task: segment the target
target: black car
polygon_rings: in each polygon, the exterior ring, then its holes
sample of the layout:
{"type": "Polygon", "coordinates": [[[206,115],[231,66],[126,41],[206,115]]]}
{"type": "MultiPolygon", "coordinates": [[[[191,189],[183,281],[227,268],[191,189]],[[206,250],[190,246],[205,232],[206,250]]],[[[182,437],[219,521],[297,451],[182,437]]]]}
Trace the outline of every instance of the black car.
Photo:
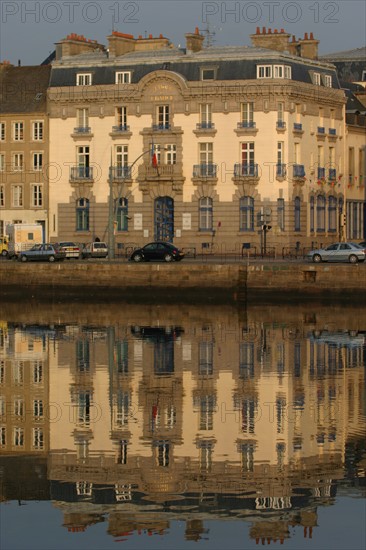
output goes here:
{"type": "Polygon", "coordinates": [[[162,241],[155,241],[157,242],[152,242],[140,248],[134,250],[128,260],[138,262],[149,261],[166,261],[164,262],[180,261],[184,258],[184,253],[171,243],[162,241]]]}

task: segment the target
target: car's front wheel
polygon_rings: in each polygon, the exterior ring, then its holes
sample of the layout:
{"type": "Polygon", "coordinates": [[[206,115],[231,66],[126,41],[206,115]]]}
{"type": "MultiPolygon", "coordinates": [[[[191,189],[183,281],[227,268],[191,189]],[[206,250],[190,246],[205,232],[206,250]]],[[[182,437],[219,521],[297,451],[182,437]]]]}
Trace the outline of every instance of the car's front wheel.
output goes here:
{"type": "Polygon", "coordinates": [[[165,253],[164,260],[166,262],[172,262],[173,258],[173,256],[171,254],[167,253],[166,255],[165,253]]]}
{"type": "Polygon", "coordinates": [[[133,261],[137,263],[142,262],[143,259],[141,254],[138,253],[133,256],[133,261]]]}
{"type": "Polygon", "coordinates": [[[312,260],[313,258],[313,262],[316,263],[320,263],[322,260],[321,256],[318,254],[314,254],[312,260]]]}
{"type": "Polygon", "coordinates": [[[20,257],[20,260],[23,262],[27,262],[28,258],[27,260],[27,256],[23,255],[20,257]]]}
{"type": "Polygon", "coordinates": [[[49,262],[54,262],[55,260],[55,256],[51,255],[50,255],[48,259],[49,262]]]}
{"type": "Polygon", "coordinates": [[[354,264],[356,264],[358,261],[358,259],[356,255],[352,254],[349,257],[349,263],[354,264]]]}

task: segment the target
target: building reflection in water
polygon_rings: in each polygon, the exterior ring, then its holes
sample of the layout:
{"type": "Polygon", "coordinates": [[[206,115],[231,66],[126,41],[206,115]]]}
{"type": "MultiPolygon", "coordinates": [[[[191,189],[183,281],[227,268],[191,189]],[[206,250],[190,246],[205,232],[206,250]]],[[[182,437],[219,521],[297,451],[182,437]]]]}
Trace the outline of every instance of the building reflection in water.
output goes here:
{"type": "Polygon", "coordinates": [[[94,523],[108,521],[107,532],[116,538],[138,532],[165,533],[173,519],[186,520],[186,541],[208,537],[205,522],[210,519],[233,519],[250,522],[250,537],[261,543],[289,538],[292,526],[303,526],[304,536],[313,537],[319,506],[333,503],[339,485],[363,483],[365,459],[365,343],[366,313],[317,307],[317,312],[255,307],[244,313],[230,308],[170,307],[162,311],[131,306],[120,308],[78,311],[37,311],[33,324],[12,321],[5,316],[0,326],[0,417],[1,454],[6,463],[2,500],[20,498],[13,481],[15,474],[23,481],[21,498],[40,498],[40,492],[64,513],[64,525],[71,531],[82,531],[94,523]],[[350,465],[346,454],[355,448],[359,463],[350,465]]]}

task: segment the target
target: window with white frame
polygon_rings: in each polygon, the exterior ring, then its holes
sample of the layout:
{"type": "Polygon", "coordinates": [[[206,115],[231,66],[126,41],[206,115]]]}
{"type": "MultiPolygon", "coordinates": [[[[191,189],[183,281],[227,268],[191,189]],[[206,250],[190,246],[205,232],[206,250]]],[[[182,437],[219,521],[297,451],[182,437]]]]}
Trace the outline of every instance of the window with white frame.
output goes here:
{"type": "Polygon", "coordinates": [[[285,200],[282,198],[278,198],[277,201],[277,224],[278,228],[280,231],[284,231],[285,227],[285,200]]]}
{"type": "Polygon", "coordinates": [[[276,175],[279,176],[285,176],[284,154],[284,142],[282,141],[278,141],[277,144],[277,168],[276,175]]]}
{"type": "Polygon", "coordinates": [[[43,381],[43,365],[41,361],[38,360],[34,362],[33,369],[33,383],[36,384],[41,384],[43,381]]]}
{"type": "Polygon", "coordinates": [[[43,139],[43,121],[34,121],[32,124],[32,137],[33,141],[42,141],[43,139]]]}
{"type": "Polygon", "coordinates": [[[115,152],[116,166],[119,167],[124,167],[128,166],[128,145],[116,145],[115,148],[115,152]]]}
{"type": "Polygon", "coordinates": [[[5,170],[5,154],[1,153],[0,156],[0,170],[1,172],[5,170]]]}
{"type": "Polygon", "coordinates": [[[241,157],[242,165],[249,166],[253,166],[254,164],[255,158],[254,149],[255,145],[254,142],[244,142],[242,143],[241,144],[241,157]]]}
{"type": "Polygon", "coordinates": [[[43,186],[38,184],[33,184],[31,187],[31,203],[33,207],[42,207],[43,205],[43,186]]]}
{"type": "Polygon", "coordinates": [[[24,363],[21,361],[16,362],[18,363],[13,364],[12,375],[14,384],[17,385],[23,385],[24,379],[24,363]]]}
{"type": "Polygon", "coordinates": [[[282,123],[283,123],[284,119],[284,103],[282,102],[278,102],[277,105],[277,122],[282,123]]]}
{"type": "Polygon", "coordinates": [[[19,427],[15,427],[14,430],[13,434],[13,438],[14,446],[15,446],[19,447],[24,445],[24,429],[19,427]]]}
{"type": "Polygon", "coordinates": [[[324,86],[328,87],[332,87],[332,76],[330,75],[324,75],[324,86]]]}
{"type": "Polygon", "coordinates": [[[274,65],[273,68],[273,77],[276,78],[283,78],[284,76],[284,66],[282,65],[274,65]]]}
{"type": "Polygon", "coordinates": [[[201,70],[201,80],[215,80],[216,76],[216,69],[214,68],[204,68],[202,69],[201,70]]]}
{"type": "Polygon", "coordinates": [[[90,73],[77,73],[76,78],[76,85],[79,86],[90,86],[92,83],[92,74],[90,73]]]}
{"type": "Polygon", "coordinates": [[[291,79],[292,77],[292,71],[290,66],[285,65],[284,68],[284,78],[287,79],[291,79]]]}
{"type": "Polygon", "coordinates": [[[201,128],[210,128],[212,125],[212,105],[210,104],[204,103],[206,104],[200,104],[200,120],[201,128]]]}
{"type": "Polygon", "coordinates": [[[125,106],[121,106],[116,108],[116,122],[118,127],[122,129],[125,129],[127,125],[127,107],[125,106]]]}
{"type": "Polygon", "coordinates": [[[241,121],[243,125],[243,127],[253,127],[254,117],[254,103],[252,102],[246,102],[241,104],[241,121]]]}
{"type": "Polygon", "coordinates": [[[211,231],[213,226],[213,203],[212,198],[208,197],[202,197],[199,201],[199,231],[211,231]]]}
{"type": "Polygon", "coordinates": [[[321,77],[320,73],[313,73],[313,84],[316,85],[321,85],[321,77]]]}
{"type": "Polygon", "coordinates": [[[176,164],[176,145],[174,144],[168,144],[165,149],[166,149],[166,163],[171,165],[172,164],[176,164]]]}
{"type": "Polygon", "coordinates": [[[257,78],[272,78],[272,65],[260,65],[258,66],[257,67],[257,78]]]}
{"type": "Polygon", "coordinates": [[[14,399],[13,414],[18,417],[22,417],[24,414],[24,400],[20,398],[16,398],[14,399]]]}
{"type": "Polygon", "coordinates": [[[13,140],[16,141],[23,141],[24,139],[24,123],[22,122],[14,122],[13,125],[13,140]]]}
{"type": "Polygon", "coordinates": [[[13,153],[12,158],[12,165],[13,171],[23,171],[24,165],[24,157],[23,153],[13,153]]]}
{"type": "Polygon", "coordinates": [[[33,399],[33,416],[38,418],[43,417],[43,400],[39,399],[35,399],[34,401],[33,399]]]}
{"type": "Polygon", "coordinates": [[[154,164],[155,160],[157,164],[160,164],[161,162],[161,149],[162,149],[160,144],[151,144],[152,157],[152,161],[154,164]]]}
{"type": "Polygon", "coordinates": [[[76,117],[77,127],[85,129],[88,128],[89,124],[89,109],[87,108],[78,108],[76,111],[76,117]]]}
{"type": "Polygon", "coordinates": [[[131,83],[131,72],[129,71],[122,71],[120,72],[116,72],[115,75],[115,83],[118,84],[126,84],[131,83]]]}
{"type": "Polygon", "coordinates": [[[240,212],[239,211],[240,218],[240,231],[254,231],[254,199],[249,196],[244,196],[240,198],[239,208],[240,212]]]}
{"type": "Polygon", "coordinates": [[[169,105],[160,105],[158,106],[157,107],[157,122],[160,130],[161,129],[168,129],[170,125],[170,110],[169,105]]]}
{"type": "Polygon", "coordinates": [[[4,185],[0,185],[0,207],[4,207],[5,205],[5,187],[4,185]]]}
{"type": "Polygon", "coordinates": [[[39,449],[43,449],[44,443],[44,439],[43,428],[37,427],[33,429],[33,439],[32,444],[33,448],[39,449]]]}
{"type": "Polygon", "coordinates": [[[5,122],[0,122],[0,141],[5,141],[6,133],[6,126],[5,122]]]}
{"type": "Polygon", "coordinates": [[[6,404],[5,397],[6,396],[2,395],[0,397],[0,416],[5,416],[6,412],[6,404]]]}
{"type": "Polygon", "coordinates": [[[5,446],[6,444],[6,428],[5,426],[1,426],[0,429],[0,444],[1,446],[5,446]]]}
{"type": "Polygon", "coordinates": [[[12,185],[11,189],[12,205],[14,207],[22,207],[23,205],[23,186],[21,185],[12,185]]]}
{"type": "Polygon", "coordinates": [[[34,152],[36,153],[32,153],[32,167],[33,171],[41,171],[43,167],[43,153],[41,152],[34,152]]]}
{"type": "Polygon", "coordinates": [[[208,165],[212,164],[213,160],[213,144],[214,143],[211,142],[207,143],[200,143],[199,146],[199,156],[200,164],[203,165],[208,165]]]}

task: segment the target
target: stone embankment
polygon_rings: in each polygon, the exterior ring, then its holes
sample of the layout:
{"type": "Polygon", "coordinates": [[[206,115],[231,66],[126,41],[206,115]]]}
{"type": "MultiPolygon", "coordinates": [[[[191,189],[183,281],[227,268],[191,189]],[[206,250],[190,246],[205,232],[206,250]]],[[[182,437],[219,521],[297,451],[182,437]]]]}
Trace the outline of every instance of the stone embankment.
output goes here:
{"type": "Polygon", "coordinates": [[[0,297],[3,301],[30,298],[61,301],[74,300],[99,302],[110,301],[153,302],[157,300],[177,302],[246,302],[266,300],[274,302],[281,302],[306,299],[349,300],[360,303],[366,303],[366,265],[289,263],[283,262],[245,264],[241,263],[218,263],[136,264],[113,262],[92,262],[32,263],[22,264],[18,262],[2,261],[0,265],[0,297]]]}

